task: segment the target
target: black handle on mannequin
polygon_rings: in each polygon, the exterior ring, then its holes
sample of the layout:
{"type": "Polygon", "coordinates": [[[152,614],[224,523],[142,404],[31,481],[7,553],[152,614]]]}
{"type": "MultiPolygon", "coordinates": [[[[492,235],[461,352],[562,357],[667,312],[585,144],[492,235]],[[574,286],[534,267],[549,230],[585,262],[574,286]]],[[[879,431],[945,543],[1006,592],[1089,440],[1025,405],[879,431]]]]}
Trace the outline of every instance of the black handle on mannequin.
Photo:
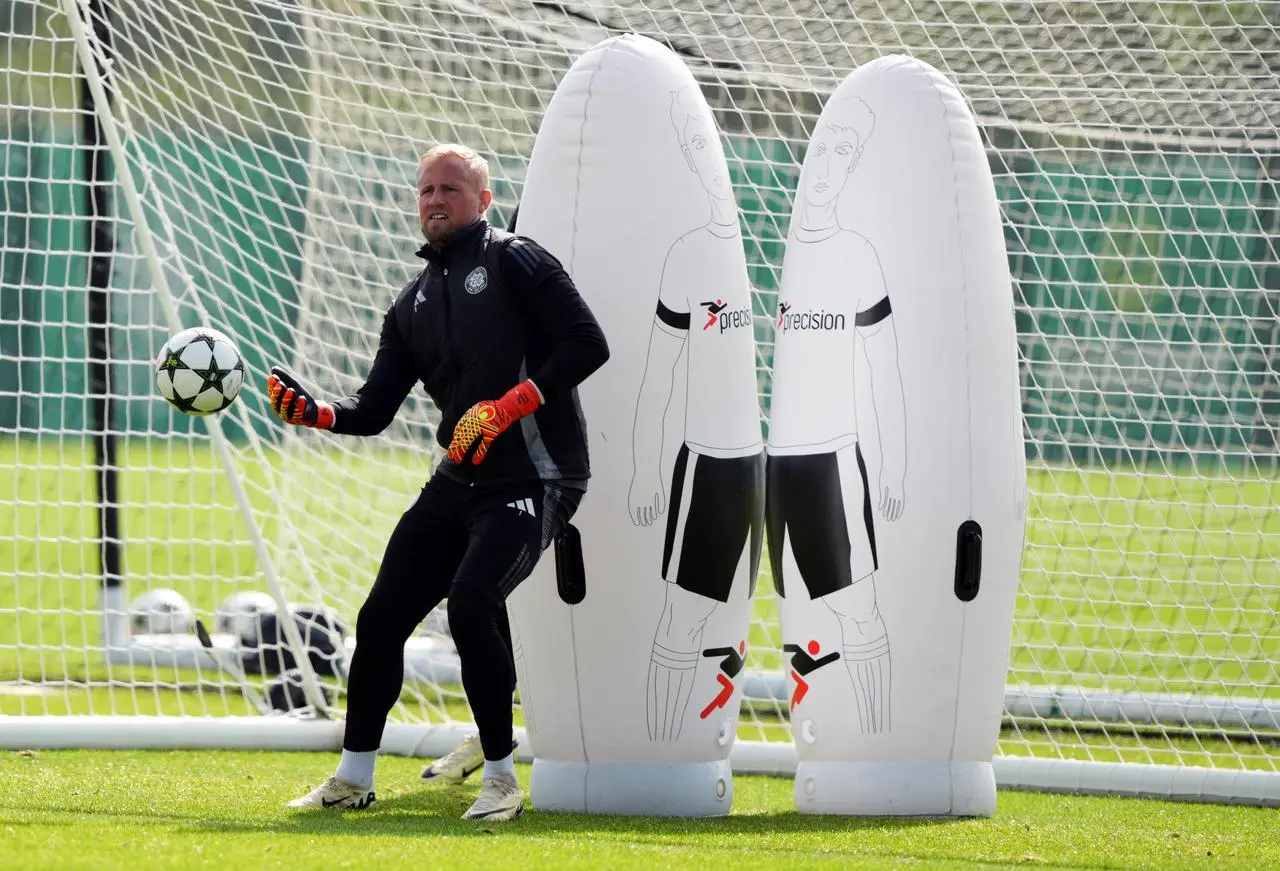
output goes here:
{"type": "Polygon", "coordinates": [[[574,525],[568,524],[563,532],[554,541],[557,590],[560,597],[566,604],[575,605],[583,601],[586,594],[585,570],[580,533],[574,525]]]}

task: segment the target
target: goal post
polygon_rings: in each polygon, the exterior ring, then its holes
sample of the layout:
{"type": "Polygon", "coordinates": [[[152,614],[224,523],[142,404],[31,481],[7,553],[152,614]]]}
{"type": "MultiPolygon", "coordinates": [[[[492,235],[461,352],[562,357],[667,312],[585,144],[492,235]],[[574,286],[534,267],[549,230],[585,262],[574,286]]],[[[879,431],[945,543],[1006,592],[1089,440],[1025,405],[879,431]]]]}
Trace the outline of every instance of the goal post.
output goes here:
{"type": "MultiPolygon", "coordinates": [[[[116,180],[131,215],[140,216],[145,214],[131,162],[108,95],[107,71],[113,62],[108,42],[98,38],[97,32],[110,29],[110,21],[94,20],[106,8],[97,3],[82,4],[79,0],[65,0],[63,5],[83,76],[83,85],[93,97],[82,105],[95,107],[96,121],[117,168],[116,180]],[[82,7],[90,14],[81,15],[82,7]]],[[[210,417],[207,434],[232,492],[235,503],[245,521],[261,573],[281,612],[289,608],[259,525],[248,501],[240,471],[231,455],[221,416],[210,417]]],[[[165,323],[172,333],[180,332],[184,325],[148,220],[139,220],[134,228],[165,323]]],[[[287,645],[294,651],[294,659],[301,673],[301,685],[306,699],[317,714],[326,715],[327,707],[296,624],[291,620],[281,621],[287,645]]],[[[120,636],[116,626],[126,617],[118,585],[104,585],[101,615],[104,630],[100,633],[109,659],[118,652],[111,642],[120,636]]],[[[200,324],[210,319],[198,293],[189,293],[183,301],[194,310],[200,324]]],[[[173,226],[162,209],[156,216],[166,239],[174,240],[173,226]]],[[[191,280],[180,260],[175,268],[185,285],[191,280]]],[[[125,658],[131,662],[137,651],[126,645],[125,658]]],[[[145,180],[149,171],[143,162],[142,176],[145,180]]],[[[106,500],[110,494],[104,490],[98,498],[106,500]]],[[[110,420],[103,422],[108,431],[112,428],[110,420]]],[[[164,649],[149,651],[153,657],[164,649]]]]}
{"type": "MultiPolygon", "coordinates": [[[[424,0],[99,1],[97,22],[79,0],[14,1],[11,33],[0,38],[5,67],[0,291],[0,570],[14,582],[0,585],[0,744],[7,746],[193,746],[336,747],[337,723],[254,715],[237,686],[185,636],[134,640],[126,658],[101,641],[95,490],[85,314],[88,290],[79,86],[95,23],[110,29],[112,100],[94,103],[116,163],[109,362],[119,493],[122,605],[149,588],[176,589],[208,624],[230,593],[277,588],[277,599],[329,608],[351,628],[392,527],[430,472],[436,410],[417,390],[385,433],[359,441],[281,427],[260,393],[268,367],[284,362],[324,396],[339,397],[361,384],[390,298],[418,268],[413,180],[418,155],[434,141],[463,141],[490,157],[495,198],[490,220],[503,224],[517,205],[539,120],[560,78],[580,53],[607,36],[632,29],[667,44],[689,64],[719,121],[738,199],[754,299],[761,405],[768,423],[773,316],[791,201],[809,132],[829,92],[852,68],[888,53],[915,55],[955,81],[977,116],[995,178],[1014,283],[1029,484],[1028,527],[996,774],[1003,786],[1280,804],[1280,255],[1279,2],[1073,4],[890,0],[833,7],[783,0],[702,0],[678,11],[651,0],[591,0],[558,4],[424,0]],[[165,337],[196,319],[232,335],[244,355],[250,382],[229,413],[203,424],[173,413],[153,390],[152,359],[165,337]]],[[[774,593],[762,560],[734,769],[785,774],[794,769],[774,593]]],[[[390,726],[399,752],[434,753],[471,726],[446,629],[434,615],[407,648],[408,679],[390,726]]],[[[314,701],[345,705],[340,677],[307,678],[314,701]]]]}

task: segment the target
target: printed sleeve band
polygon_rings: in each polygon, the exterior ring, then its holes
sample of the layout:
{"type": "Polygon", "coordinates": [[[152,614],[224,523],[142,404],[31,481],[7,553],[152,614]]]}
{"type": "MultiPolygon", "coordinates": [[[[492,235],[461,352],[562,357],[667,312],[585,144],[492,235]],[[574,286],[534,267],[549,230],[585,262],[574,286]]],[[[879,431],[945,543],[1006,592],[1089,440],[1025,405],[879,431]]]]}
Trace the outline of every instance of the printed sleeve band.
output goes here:
{"type": "Polygon", "coordinates": [[[674,311],[665,306],[660,300],[657,306],[656,315],[662,323],[674,329],[682,331],[688,331],[690,324],[690,316],[688,312],[680,313],[674,311]]]}
{"type": "Polygon", "coordinates": [[[891,313],[890,299],[886,296],[873,306],[856,314],[855,319],[855,326],[865,327],[876,324],[888,317],[891,313]]]}

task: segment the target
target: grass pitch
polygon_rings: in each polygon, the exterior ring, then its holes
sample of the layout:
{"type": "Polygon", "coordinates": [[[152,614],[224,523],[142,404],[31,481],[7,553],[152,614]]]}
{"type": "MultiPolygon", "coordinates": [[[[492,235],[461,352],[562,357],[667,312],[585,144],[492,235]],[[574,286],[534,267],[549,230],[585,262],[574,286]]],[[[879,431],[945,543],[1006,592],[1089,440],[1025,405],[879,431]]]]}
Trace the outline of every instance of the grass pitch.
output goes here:
{"type": "MultiPolygon", "coordinates": [[[[286,811],[280,805],[313,786],[333,769],[335,755],[300,753],[62,751],[0,754],[0,869],[117,870],[184,868],[264,868],[565,869],[743,869],[841,869],[1010,867],[1171,869],[1280,867],[1274,810],[1003,792],[994,818],[983,820],[859,819],[808,817],[792,812],[792,780],[736,776],[733,815],[715,820],[674,820],[539,813],[534,809],[510,824],[464,822],[458,818],[479,791],[476,781],[457,787],[424,787],[416,783],[422,760],[383,758],[378,766],[379,803],[365,812],[286,811]]],[[[520,782],[528,784],[529,768],[519,765],[520,782]]]]}

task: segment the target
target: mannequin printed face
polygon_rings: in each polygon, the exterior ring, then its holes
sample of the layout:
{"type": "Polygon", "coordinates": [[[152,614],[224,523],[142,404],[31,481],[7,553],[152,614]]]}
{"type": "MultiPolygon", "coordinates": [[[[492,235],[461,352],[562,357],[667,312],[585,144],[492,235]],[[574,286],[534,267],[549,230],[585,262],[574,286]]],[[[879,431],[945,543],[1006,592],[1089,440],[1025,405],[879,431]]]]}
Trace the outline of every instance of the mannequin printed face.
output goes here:
{"type": "Polygon", "coordinates": [[[710,196],[717,199],[729,199],[732,195],[732,190],[716,145],[716,133],[704,119],[689,117],[681,133],[681,140],[689,164],[710,196]]]}
{"type": "Polygon", "coordinates": [[[811,152],[805,163],[805,178],[802,185],[806,201],[815,206],[825,206],[835,201],[843,190],[849,175],[857,164],[860,143],[857,132],[851,127],[844,127],[832,124],[825,124],[816,131],[811,144],[811,152]]]}

